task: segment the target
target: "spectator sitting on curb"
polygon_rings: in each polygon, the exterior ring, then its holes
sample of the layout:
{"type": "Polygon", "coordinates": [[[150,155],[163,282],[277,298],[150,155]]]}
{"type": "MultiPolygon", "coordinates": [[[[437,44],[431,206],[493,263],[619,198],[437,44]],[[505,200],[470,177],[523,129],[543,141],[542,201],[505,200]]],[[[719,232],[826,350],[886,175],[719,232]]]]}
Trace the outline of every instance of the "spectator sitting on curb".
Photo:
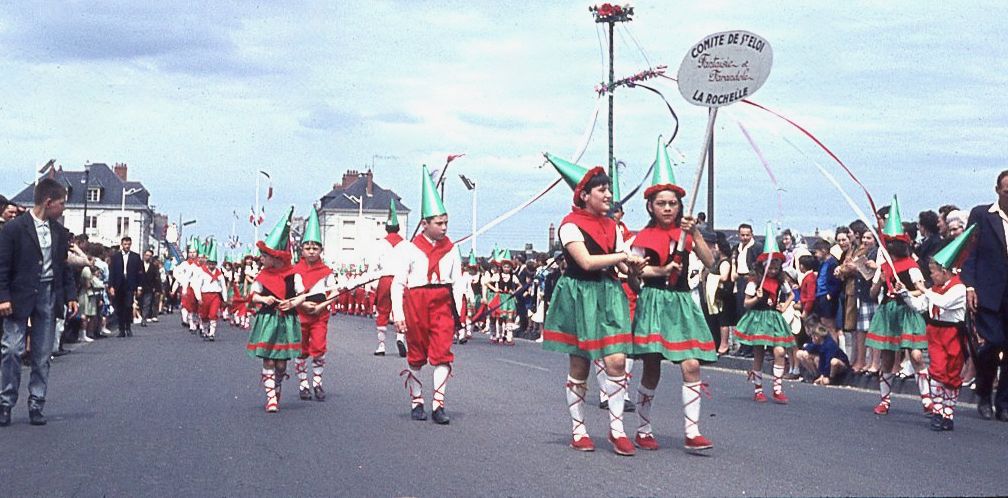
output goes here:
{"type": "Polygon", "coordinates": [[[807,326],[809,333],[812,342],[806,343],[797,354],[802,367],[811,372],[815,372],[814,385],[826,385],[837,383],[842,375],[849,369],[849,359],[832,337],[828,328],[820,323],[810,322],[807,326]]]}

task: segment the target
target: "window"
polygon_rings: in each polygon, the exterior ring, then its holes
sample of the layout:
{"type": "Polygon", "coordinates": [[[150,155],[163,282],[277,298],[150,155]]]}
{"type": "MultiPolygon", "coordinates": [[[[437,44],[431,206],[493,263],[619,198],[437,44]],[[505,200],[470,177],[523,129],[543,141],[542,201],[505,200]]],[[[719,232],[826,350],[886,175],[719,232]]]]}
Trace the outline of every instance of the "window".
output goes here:
{"type": "Polygon", "coordinates": [[[87,216],[85,222],[85,230],[93,230],[97,229],[98,223],[98,216],[87,216]]]}
{"type": "Polygon", "coordinates": [[[127,217],[117,217],[117,233],[120,237],[124,236],[129,235],[129,223],[130,219],[127,217]]]}
{"type": "Polygon", "coordinates": [[[100,202],[101,195],[100,197],[101,190],[98,188],[89,188],[87,191],[87,202],[100,202]]]}
{"type": "Polygon", "coordinates": [[[341,235],[344,240],[354,240],[356,237],[356,227],[355,220],[343,220],[342,225],[341,235]]]}

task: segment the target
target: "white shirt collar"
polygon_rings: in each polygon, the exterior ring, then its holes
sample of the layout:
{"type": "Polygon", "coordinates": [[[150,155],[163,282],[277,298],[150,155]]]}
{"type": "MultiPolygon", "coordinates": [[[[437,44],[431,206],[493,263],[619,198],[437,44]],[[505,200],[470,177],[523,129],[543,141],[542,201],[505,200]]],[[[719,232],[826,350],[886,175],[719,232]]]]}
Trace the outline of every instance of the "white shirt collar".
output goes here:
{"type": "MultiPolygon", "coordinates": [[[[46,225],[48,224],[47,220],[43,220],[37,217],[34,212],[33,210],[29,210],[29,212],[34,221],[37,226],[42,225],[46,225]]],[[[997,205],[996,203],[995,206],[997,205]]]]}

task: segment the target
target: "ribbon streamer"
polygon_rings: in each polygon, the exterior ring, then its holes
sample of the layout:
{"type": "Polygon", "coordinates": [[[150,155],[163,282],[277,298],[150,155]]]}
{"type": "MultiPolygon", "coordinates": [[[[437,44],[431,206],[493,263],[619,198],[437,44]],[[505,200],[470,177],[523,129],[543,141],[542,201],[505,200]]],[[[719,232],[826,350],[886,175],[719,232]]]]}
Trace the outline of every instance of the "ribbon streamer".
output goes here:
{"type": "Polygon", "coordinates": [[[782,190],[779,185],[778,181],[769,164],[761,150],[752,138],[746,127],[740,121],[736,120],[736,122],[758,158],[762,164],[774,187],[777,199],[778,209],[778,229],[780,228],[779,224],[783,218],[783,211],[782,190]]]}
{"type": "Polygon", "coordinates": [[[499,216],[474,232],[454,242],[457,244],[464,242],[474,236],[480,235],[504,221],[538,200],[555,187],[561,182],[562,178],[557,178],[547,187],[531,198],[499,216]]]}

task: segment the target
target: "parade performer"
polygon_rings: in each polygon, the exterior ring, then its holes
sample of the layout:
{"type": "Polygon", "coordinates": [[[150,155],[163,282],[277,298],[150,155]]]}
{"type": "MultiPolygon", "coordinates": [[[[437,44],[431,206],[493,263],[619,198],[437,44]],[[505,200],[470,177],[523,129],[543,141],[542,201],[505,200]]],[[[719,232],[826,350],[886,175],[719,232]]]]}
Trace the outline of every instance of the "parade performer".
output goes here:
{"type": "Polygon", "coordinates": [[[971,227],[943,247],[930,259],[929,266],[933,286],[919,297],[912,300],[915,309],[923,313],[925,317],[929,359],[930,395],[932,402],[932,417],[930,428],[936,431],[949,431],[954,429],[953,415],[963,381],[961,375],[965,360],[963,341],[967,332],[965,328],[966,306],[966,287],[955,272],[960,266],[959,259],[975,227],[971,227]]]}
{"type": "Polygon", "coordinates": [[[298,281],[297,286],[307,290],[307,297],[298,309],[302,335],[301,354],[295,361],[295,369],[299,382],[299,397],[303,400],[311,400],[313,395],[317,401],[324,401],[326,396],[322,384],[322,379],[325,363],[328,323],[330,315],[328,305],[319,306],[326,300],[327,290],[335,288],[336,282],[332,269],[321,261],[322,246],[321,231],[316,210],[312,209],[307,220],[302,238],[302,256],[293,269],[298,281]],[[310,355],[312,359],[312,379],[310,384],[308,378],[307,359],[310,355]]]}
{"type": "Polygon", "coordinates": [[[200,335],[207,341],[214,341],[220,310],[223,304],[223,293],[227,286],[223,273],[217,266],[219,255],[215,241],[207,251],[208,255],[206,266],[199,271],[193,279],[192,286],[195,298],[198,303],[198,310],[200,322],[200,335]]]}
{"type": "Polygon", "coordinates": [[[783,311],[792,305],[794,296],[792,289],[784,277],[782,266],[785,258],[783,253],[779,251],[777,242],[770,223],[768,222],[763,252],[757,258],[753,268],[748,277],[743,304],[746,310],[736,326],[736,336],[740,344],[753,347],[753,367],[748,374],[748,378],[754,385],[754,401],[762,403],[767,401],[762,384],[764,355],[766,348],[771,348],[774,359],[773,368],[772,400],[779,404],[786,404],[790,401],[783,391],[783,380],[785,365],[786,348],[795,343],[789,325],[783,316],[783,311]]]}
{"type": "Polygon", "coordinates": [[[446,385],[452,369],[453,356],[451,347],[464,288],[461,277],[461,262],[454,245],[447,236],[448,215],[425,165],[422,172],[421,232],[402,248],[400,263],[394,277],[391,290],[392,302],[392,316],[398,331],[406,335],[408,368],[399,375],[407,375],[406,386],[411,401],[411,416],[413,420],[426,420],[421,380],[416,376],[427,362],[433,366],[433,398],[431,419],[438,424],[449,424],[449,418],[445,410],[446,385]]]}
{"type": "MultiPolygon", "coordinates": [[[[613,170],[611,191],[613,198],[610,215],[617,225],[618,232],[622,237],[626,246],[630,248],[634,235],[622,220],[625,213],[622,204],[618,179],[618,168],[613,170]]],[[[604,361],[599,357],[593,361],[593,367],[599,389],[599,409],[608,409],[608,399],[605,388],[606,382],[606,377],[604,361]]],[[[631,322],[633,322],[635,309],[638,296],[629,284],[627,275],[617,272],[617,276],[627,297],[631,322]]],[[[624,412],[634,412],[636,408],[628,389],[624,408],[624,412]]],[[[626,369],[628,380],[632,377],[634,359],[627,357],[626,362],[626,369]]]]}
{"type": "MultiPolygon", "coordinates": [[[[378,346],[373,355],[384,356],[386,352],[385,340],[392,308],[391,291],[391,286],[398,260],[396,248],[404,239],[399,235],[400,227],[398,219],[395,199],[391,197],[389,214],[385,224],[386,236],[378,242],[374,264],[379,270],[380,276],[375,293],[376,323],[378,346]]],[[[396,332],[396,344],[400,357],[406,357],[407,349],[404,333],[396,332]]]]}
{"type": "Polygon", "coordinates": [[[458,342],[465,345],[471,337],[477,313],[483,303],[481,278],[479,272],[479,265],[474,253],[471,249],[463,278],[463,283],[467,286],[464,298],[464,309],[462,319],[464,324],[459,333],[458,342]]]}
{"type": "Polygon", "coordinates": [[[287,361],[298,357],[301,353],[301,331],[300,324],[294,309],[303,302],[302,289],[297,288],[288,245],[292,207],[263,241],[256,241],[261,254],[262,267],[251,288],[251,302],[259,306],[246,348],[248,356],[261,358],[263,362],[261,381],[266,394],[265,410],[270,413],[278,412],[283,380],[287,377],[286,371],[287,361]]]}
{"type": "Polygon", "coordinates": [[[510,254],[507,250],[499,260],[501,271],[489,282],[488,287],[496,296],[497,306],[491,314],[494,320],[496,333],[493,339],[495,343],[514,345],[513,335],[515,327],[516,305],[514,294],[520,284],[513,272],[513,263],[510,258],[510,254]]]}
{"type": "Polygon", "coordinates": [[[571,448],[581,451],[594,451],[594,444],[587,432],[584,413],[586,383],[592,359],[601,358],[605,360],[609,418],[607,437],[617,454],[628,456],[635,454],[635,448],[624,431],[623,414],[626,385],[625,357],[633,350],[628,304],[620,284],[611,271],[617,265],[626,273],[637,272],[644,265],[644,260],[625,251],[623,238],[618,234],[615,222],[606,216],[611,203],[610,180],[601,167],[588,169],[547,154],[547,158],[574,191],[572,211],[561,222],[559,236],[567,266],[557,283],[544,322],[543,349],[569,354],[570,363],[566,386],[566,395],[572,426],[571,448]]]}
{"type": "Polygon", "coordinates": [[[484,330],[484,334],[490,334],[492,342],[498,342],[498,339],[502,332],[495,325],[496,320],[493,315],[493,310],[500,306],[500,298],[496,292],[492,290],[491,283],[499,279],[500,269],[500,260],[503,256],[503,252],[498,249],[496,242],[493,250],[492,250],[489,262],[490,264],[489,271],[484,274],[481,278],[481,284],[489,312],[486,315],[484,330]]]}
{"type": "Polygon", "coordinates": [[[877,415],[885,415],[889,412],[893,377],[892,370],[897,352],[907,350],[916,375],[924,412],[931,414],[930,383],[927,370],[924,365],[922,350],[927,348],[925,323],[921,315],[917,313],[900,298],[900,290],[906,290],[914,297],[920,296],[925,290],[924,277],[916,261],[912,258],[911,239],[904,233],[898,203],[895,196],[881,237],[892,262],[885,261],[876,272],[871,292],[872,297],[877,297],[884,286],[885,292],[882,301],[870,323],[866,339],[866,346],[879,350],[881,361],[879,389],[881,400],[874,410],[877,415]]]}
{"type": "Polygon", "coordinates": [[[656,450],[658,446],[651,424],[651,409],[661,374],[662,359],[679,364],[683,380],[681,388],[685,431],[684,448],[691,451],[706,450],[713,447],[713,443],[699,432],[701,394],[705,387],[700,378],[700,362],[714,362],[717,358],[715,345],[703,313],[692,297],[688,281],[690,253],[695,254],[706,267],[713,266],[714,259],[692,216],[683,216],[684,189],[677,185],[664,143],[659,138],[658,155],[651,183],[644,193],[646,209],[650,216],[649,224],[632,240],[631,252],[647,260],[640,276],[642,284],[633,321],[633,356],[643,359],[643,372],[638,390],[637,410],[639,422],[634,441],[643,449],[656,450]]]}
{"type": "Polygon", "coordinates": [[[182,325],[183,328],[189,328],[192,332],[194,329],[192,322],[194,313],[198,313],[198,309],[196,305],[195,298],[190,289],[189,282],[195,275],[197,268],[197,249],[194,245],[190,245],[187,249],[187,259],[176,266],[172,271],[181,302],[180,310],[182,325]]]}

